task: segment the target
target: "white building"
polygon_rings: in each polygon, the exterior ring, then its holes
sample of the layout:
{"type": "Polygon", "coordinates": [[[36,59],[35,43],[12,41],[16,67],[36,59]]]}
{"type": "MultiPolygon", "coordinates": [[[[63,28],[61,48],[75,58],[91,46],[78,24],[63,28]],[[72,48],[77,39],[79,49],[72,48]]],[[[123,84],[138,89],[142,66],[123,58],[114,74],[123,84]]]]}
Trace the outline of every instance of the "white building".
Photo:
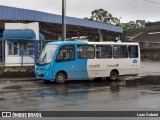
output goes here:
{"type": "Polygon", "coordinates": [[[3,40],[5,41],[4,60],[4,65],[7,66],[30,66],[34,65],[37,59],[38,59],[39,49],[39,43],[41,43],[41,40],[44,40],[44,36],[43,35],[39,33],[39,23],[35,22],[37,23],[24,24],[18,23],[6,23],[5,25],[5,29],[3,33],[3,40]]]}

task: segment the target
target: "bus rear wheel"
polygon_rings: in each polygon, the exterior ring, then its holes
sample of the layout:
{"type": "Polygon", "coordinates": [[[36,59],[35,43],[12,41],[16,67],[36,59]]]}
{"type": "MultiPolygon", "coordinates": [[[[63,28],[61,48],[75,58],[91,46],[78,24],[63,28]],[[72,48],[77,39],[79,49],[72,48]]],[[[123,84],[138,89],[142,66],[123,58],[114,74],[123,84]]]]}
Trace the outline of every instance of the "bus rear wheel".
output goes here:
{"type": "Polygon", "coordinates": [[[110,76],[110,78],[108,79],[112,80],[116,80],[118,76],[118,75],[116,71],[111,71],[110,76]]]}
{"type": "Polygon", "coordinates": [[[56,78],[56,82],[61,84],[65,83],[66,79],[66,75],[63,73],[57,73],[56,78]]]}

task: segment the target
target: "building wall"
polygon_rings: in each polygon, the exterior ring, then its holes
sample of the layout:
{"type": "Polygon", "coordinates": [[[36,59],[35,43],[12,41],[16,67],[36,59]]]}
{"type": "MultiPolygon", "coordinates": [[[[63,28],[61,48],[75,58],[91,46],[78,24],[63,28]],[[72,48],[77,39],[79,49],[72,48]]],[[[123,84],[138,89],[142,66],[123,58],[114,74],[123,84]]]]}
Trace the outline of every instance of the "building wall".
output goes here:
{"type": "Polygon", "coordinates": [[[31,29],[35,32],[36,36],[36,40],[39,40],[39,23],[38,22],[34,22],[32,23],[25,24],[23,23],[5,23],[5,29],[13,29],[11,30],[18,29],[31,29]]]}
{"type": "MultiPolygon", "coordinates": [[[[22,66],[20,65],[27,66],[33,66],[35,62],[33,58],[29,56],[24,56],[20,55],[20,51],[18,49],[18,55],[9,55],[9,43],[7,42],[5,42],[5,66],[22,66]]],[[[39,24],[38,22],[35,22],[26,24],[20,23],[5,23],[5,30],[9,29],[10,30],[14,30],[21,29],[19,30],[31,29],[35,32],[36,36],[36,39],[38,42],[39,38],[39,24]]],[[[18,46],[16,47],[21,48],[20,46],[20,42],[24,42],[26,41],[24,40],[25,41],[21,41],[19,42],[17,41],[18,42],[18,46]]],[[[38,48],[33,48],[36,49],[40,49],[38,48]]],[[[16,43],[16,39],[15,41],[16,43]]],[[[12,42],[11,40],[10,42],[12,42]]],[[[26,45],[25,47],[27,47],[26,45]]],[[[35,59],[35,56],[34,57],[35,59]]]]}
{"type": "Polygon", "coordinates": [[[148,60],[147,61],[149,60],[152,61],[160,61],[160,49],[142,49],[141,52],[141,59],[144,61],[148,60]]]}
{"type": "MultiPolygon", "coordinates": [[[[34,59],[32,57],[28,56],[23,56],[23,60],[22,61],[22,57],[19,53],[19,52],[18,50],[18,55],[9,55],[9,43],[5,42],[5,66],[21,66],[23,62],[23,66],[33,66],[34,64],[34,59]]],[[[18,46],[19,48],[19,45],[18,46]]]]}
{"type": "Polygon", "coordinates": [[[156,42],[155,43],[153,42],[139,42],[140,48],[143,49],[160,49],[160,43],[156,42]]]}
{"type": "Polygon", "coordinates": [[[17,77],[15,78],[22,77],[35,77],[34,70],[34,66],[7,66],[3,67],[5,66],[0,66],[0,78],[6,78],[10,77],[14,78],[17,77]]]}
{"type": "Polygon", "coordinates": [[[160,43],[156,42],[155,43],[151,42],[139,42],[140,47],[141,51],[141,59],[144,60],[159,61],[160,61],[160,43]]]}

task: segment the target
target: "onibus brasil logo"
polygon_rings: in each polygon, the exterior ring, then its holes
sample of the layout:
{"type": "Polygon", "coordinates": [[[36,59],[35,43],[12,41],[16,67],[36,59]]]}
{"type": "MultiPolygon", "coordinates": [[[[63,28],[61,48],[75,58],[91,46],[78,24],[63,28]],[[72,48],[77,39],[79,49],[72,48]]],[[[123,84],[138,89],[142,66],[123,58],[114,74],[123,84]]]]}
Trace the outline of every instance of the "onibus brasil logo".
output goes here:
{"type": "Polygon", "coordinates": [[[4,118],[8,117],[6,118],[13,117],[22,117],[20,118],[27,117],[42,117],[42,114],[40,112],[34,113],[36,112],[2,112],[2,117],[6,117],[4,118]]]}

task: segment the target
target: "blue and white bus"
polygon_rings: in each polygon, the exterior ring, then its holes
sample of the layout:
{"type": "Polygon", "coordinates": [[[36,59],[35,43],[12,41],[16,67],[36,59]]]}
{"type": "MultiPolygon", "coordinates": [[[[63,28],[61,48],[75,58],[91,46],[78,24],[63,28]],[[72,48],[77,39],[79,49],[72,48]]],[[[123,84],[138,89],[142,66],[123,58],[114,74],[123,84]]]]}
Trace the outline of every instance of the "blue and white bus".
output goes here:
{"type": "Polygon", "coordinates": [[[125,75],[137,75],[140,65],[140,53],[139,44],[137,43],[111,42],[93,42],[71,41],[61,41],[59,42],[51,42],[47,44],[46,45],[43,50],[35,67],[35,73],[37,78],[42,79],[45,81],[55,81],[58,83],[63,83],[67,80],[79,80],[83,79],[87,80],[88,79],[104,77],[108,77],[112,80],[116,80],[118,76],[125,75]]]}

